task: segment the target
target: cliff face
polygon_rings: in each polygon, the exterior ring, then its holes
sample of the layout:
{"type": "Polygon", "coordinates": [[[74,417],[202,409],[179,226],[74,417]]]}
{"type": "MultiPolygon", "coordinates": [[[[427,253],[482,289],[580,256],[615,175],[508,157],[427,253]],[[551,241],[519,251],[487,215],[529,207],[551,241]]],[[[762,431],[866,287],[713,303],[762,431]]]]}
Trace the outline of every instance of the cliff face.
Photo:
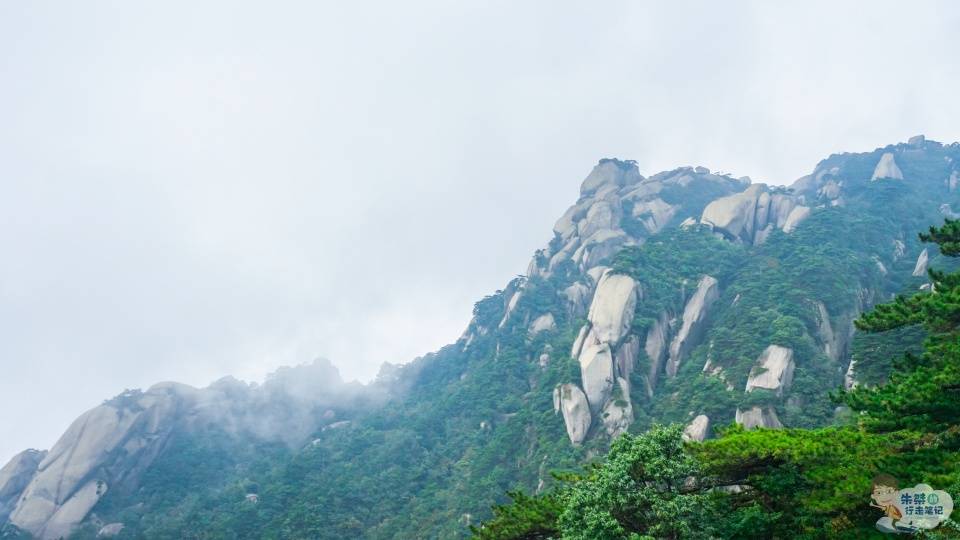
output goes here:
{"type": "Polygon", "coordinates": [[[257,440],[300,444],[312,433],[335,418],[335,410],[346,404],[358,405],[361,398],[374,398],[373,394],[342,382],[336,369],[326,361],[320,360],[311,365],[283,369],[270,376],[264,386],[249,385],[230,378],[223,379],[202,390],[178,383],[160,383],[143,392],[128,391],[83,414],[74,421],[49,452],[27,451],[18,455],[0,471],[0,507],[11,524],[40,539],[55,539],[68,536],[110,490],[136,491],[142,475],[165,449],[174,432],[199,432],[214,424],[220,431],[257,440]]]}
{"type": "Polygon", "coordinates": [[[634,162],[604,158],[583,181],[577,201],[556,221],[550,241],[533,255],[526,274],[476,304],[472,321],[456,343],[401,367],[386,365],[375,384],[362,388],[345,385],[327,363],[281,371],[260,387],[225,379],[201,390],[169,382],[122,395],[80,416],[49,452],[26,451],[0,470],[0,519],[41,538],[56,538],[82,528],[180,537],[212,532],[161,516],[187,514],[225,538],[279,530],[328,530],[345,537],[457,537],[505,491],[518,484],[546,488],[551,468],[569,468],[606,449],[611,439],[626,431],[645,429],[654,422],[680,422],[691,441],[711,437],[713,427],[737,422],[748,428],[824,425],[834,420],[828,393],[841,384],[858,385],[858,368],[849,359],[860,338],[852,325],[858,314],[894,293],[925,287],[927,266],[939,264],[937,253],[921,249],[915,234],[959,206],[960,146],[915,139],[868,153],[832,155],[788,188],[771,187],[689,166],[644,177],[634,162]],[[147,498],[167,485],[152,470],[177,471],[173,453],[201,446],[213,427],[237,441],[236,448],[277,443],[291,450],[258,469],[242,462],[190,495],[147,498]],[[255,504],[270,504],[271,512],[249,512],[255,504]],[[338,505],[357,496],[363,504],[338,505]]]}

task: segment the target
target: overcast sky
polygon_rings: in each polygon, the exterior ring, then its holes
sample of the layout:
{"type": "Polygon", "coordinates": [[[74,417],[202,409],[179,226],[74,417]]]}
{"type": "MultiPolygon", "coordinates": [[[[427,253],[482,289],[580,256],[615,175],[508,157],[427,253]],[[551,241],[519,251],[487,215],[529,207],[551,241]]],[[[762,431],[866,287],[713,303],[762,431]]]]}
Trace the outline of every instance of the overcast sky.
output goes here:
{"type": "Polygon", "coordinates": [[[552,223],[577,198],[579,182],[602,156],[636,159],[643,175],[682,165],[700,165],[781,185],[809,172],[818,160],[836,151],[865,151],[921,133],[945,143],[960,139],[960,70],[956,36],[960,15],[957,3],[826,3],[785,8],[780,3],[586,2],[243,2],[4,2],[0,8],[0,462],[26,447],[48,448],[76,415],[123,390],[172,379],[202,386],[227,373],[255,381],[274,368],[326,356],[349,378],[369,380],[383,361],[404,362],[455,340],[468,322],[473,303],[524,271],[532,252],[550,240],[552,223]]]}

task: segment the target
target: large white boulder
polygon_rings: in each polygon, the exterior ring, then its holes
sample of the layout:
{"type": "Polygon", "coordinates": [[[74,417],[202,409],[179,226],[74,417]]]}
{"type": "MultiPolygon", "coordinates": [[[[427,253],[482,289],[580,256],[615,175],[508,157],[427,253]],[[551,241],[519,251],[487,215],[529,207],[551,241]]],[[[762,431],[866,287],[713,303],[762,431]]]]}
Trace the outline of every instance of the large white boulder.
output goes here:
{"type": "Polygon", "coordinates": [[[593,199],[583,199],[568,209],[558,220],[555,224],[553,230],[564,242],[568,241],[577,231],[577,222],[583,218],[594,201],[593,199]]]}
{"type": "Polygon", "coordinates": [[[919,255],[912,273],[912,276],[921,277],[926,275],[927,268],[929,261],[929,255],[928,250],[926,247],[919,255]]]}
{"type": "Polygon", "coordinates": [[[604,186],[613,186],[618,187],[639,182],[643,178],[641,177],[635,163],[606,159],[599,162],[581,184],[581,195],[590,195],[594,193],[604,186]]]}
{"type": "Polygon", "coordinates": [[[568,436],[572,444],[577,445],[584,440],[589,430],[592,420],[588,402],[586,396],[582,390],[574,384],[568,383],[557,386],[554,391],[554,403],[555,411],[562,413],[568,436]]]}
{"type": "Polygon", "coordinates": [[[719,285],[717,280],[711,276],[705,275],[701,279],[695,292],[687,303],[684,310],[681,327],[671,343],[666,370],[667,375],[671,377],[675,376],[682,360],[698,342],[702,335],[709,310],[712,305],[719,297],[719,285]]]}
{"type": "Polygon", "coordinates": [[[856,379],[856,369],[855,371],[856,360],[852,357],[844,374],[844,387],[846,390],[850,390],[854,388],[858,385],[858,381],[856,379]]]}
{"type": "Polygon", "coordinates": [[[620,219],[620,211],[614,204],[606,200],[602,200],[596,202],[590,206],[585,216],[577,225],[577,229],[578,235],[582,238],[587,238],[599,231],[604,230],[611,230],[616,228],[620,219]]]}
{"type": "Polygon", "coordinates": [[[614,358],[617,376],[623,378],[628,381],[636,363],[640,350],[640,340],[635,336],[629,336],[614,352],[614,358]]]}
{"type": "Polygon", "coordinates": [[[688,441],[702,442],[706,439],[709,433],[710,425],[710,420],[707,415],[701,414],[694,418],[684,429],[682,435],[683,440],[688,441]]]}
{"type": "Polygon", "coordinates": [[[108,481],[113,481],[103,466],[114,463],[122,455],[123,472],[132,476],[150,464],[172,431],[172,421],[182,398],[176,391],[180,388],[168,386],[154,389],[140,395],[132,395],[97,407],[81,416],[73,423],[45,457],[10,517],[12,524],[44,540],[69,535],[70,530],[83,519],[105,492],[108,481]]]}
{"type": "Polygon", "coordinates": [[[500,322],[498,326],[499,328],[503,328],[507,323],[511,314],[512,314],[518,303],[522,295],[522,291],[517,289],[510,297],[507,303],[506,309],[503,317],[500,322]]]}
{"type": "Polygon", "coordinates": [[[580,316],[586,312],[590,300],[591,288],[583,283],[578,281],[564,289],[562,293],[566,299],[568,308],[570,315],[576,317],[580,316]]]}
{"type": "Polygon", "coordinates": [[[616,345],[627,333],[632,323],[638,297],[638,286],[635,280],[628,275],[606,273],[600,279],[589,310],[588,319],[592,325],[594,333],[599,341],[616,345]]]}
{"type": "Polygon", "coordinates": [[[579,358],[583,388],[593,413],[597,413],[612,393],[615,375],[613,361],[610,348],[608,343],[585,345],[579,358]]]}
{"type": "Polygon", "coordinates": [[[598,285],[600,280],[611,268],[607,266],[599,265],[590,268],[585,272],[590,279],[594,288],[598,285]]]}
{"type": "Polygon", "coordinates": [[[633,240],[623,231],[618,229],[602,229],[592,234],[584,240],[571,257],[573,261],[579,264],[581,269],[588,268],[608,259],[615,254],[622,248],[634,244],[633,240]]]}
{"type": "Polygon", "coordinates": [[[817,311],[817,320],[818,336],[824,348],[824,352],[831,360],[838,361],[841,353],[838,346],[837,337],[832,327],[830,317],[824,302],[816,301],[814,305],[817,311]]]}
{"type": "Polygon", "coordinates": [[[721,234],[729,240],[757,245],[763,243],[772,231],[779,228],[788,233],[795,229],[800,222],[810,215],[811,209],[805,206],[798,205],[798,197],[792,194],[770,191],[765,184],[754,184],[742,192],[716,199],[706,206],[700,218],[701,223],[711,226],[713,230],[721,234]]]}
{"type": "Polygon", "coordinates": [[[735,415],[735,422],[741,425],[746,429],[751,429],[759,427],[763,428],[774,429],[782,428],[783,426],[779,420],[774,407],[765,407],[755,406],[744,411],[738,408],[735,415]]]}
{"type": "Polygon", "coordinates": [[[641,221],[645,228],[651,235],[661,231],[680,209],[680,205],[672,205],[658,198],[635,203],[632,210],[632,216],[641,221]]]}
{"type": "Polygon", "coordinates": [[[811,212],[810,207],[799,205],[792,209],[782,227],[782,230],[786,233],[792,233],[800,223],[810,216],[811,212]]]}
{"type": "Polygon", "coordinates": [[[616,381],[617,385],[615,394],[604,406],[601,415],[601,419],[608,435],[612,438],[616,437],[627,431],[634,419],[629,393],[629,386],[625,378],[618,377],[616,381]]]}
{"type": "Polygon", "coordinates": [[[793,349],[776,345],[770,345],[763,352],[757,360],[757,364],[751,371],[747,381],[745,391],[750,392],[756,389],[765,389],[773,391],[780,397],[789,388],[792,382],[794,370],[793,349]]]}
{"type": "Polygon", "coordinates": [[[529,326],[529,333],[532,335],[536,335],[542,332],[546,332],[554,330],[556,327],[556,323],[553,314],[548,312],[537,317],[529,326]]]}
{"type": "Polygon", "coordinates": [[[13,509],[22,493],[38,470],[38,467],[48,452],[30,449],[15,455],[0,471],[0,523],[5,522],[9,514],[13,509]]]}
{"type": "Polygon", "coordinates": [[[591,328],[589,323],[588,323],[582,327],[579,332],[573,343],[570,356],[574,359],[578,359],[585,343],[587,343],[589,337],[590,343],[595,342],[595,339],[590,332],[591,328]]]}
{"type": "Polygon", "coordinates": [[[650,362],[649,369],[647,375],[647,394],[651,398],[668,352],[669,326],[669,319],[666,312],[661,312],[660,317],[654,321],[648,330],[644,346],[644,350],[650,362]]]}
{"type": "Polygon", "coordinates": [[[871,180],[877,180],[885,178],[896,179],[902,180],[903,176],[901,171],[897,164],[893,153],[889,152],[885,152],[879,160],[874,170],[871,180]]]}
{"type": "Polygon", "coordinates": [[[711,225],[714,229],[722,232],[731,238],[752,243],[755,230],[755,219],[758,200],[761,194],[765,192],[766,187],[762,184],[754,184],[742,192],[714,200],[705,207],[701,217],[701,223],[711,225]]]}

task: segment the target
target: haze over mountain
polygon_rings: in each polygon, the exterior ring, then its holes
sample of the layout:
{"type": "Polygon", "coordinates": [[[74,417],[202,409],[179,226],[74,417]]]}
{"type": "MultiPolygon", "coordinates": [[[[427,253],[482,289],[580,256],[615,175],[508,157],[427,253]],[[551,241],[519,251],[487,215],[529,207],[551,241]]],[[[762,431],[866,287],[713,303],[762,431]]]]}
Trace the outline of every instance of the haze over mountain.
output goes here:
{"type": "MultiPolygon", "coordinates": [[[[669,466],[683,466],[681,437],[709,450],[766,451],[758,439],[783,444],[783,437],[855,436],[850,452],[863,451],[871,415],[852,415],[832,394],[852,390],[854,408],[871,388],[901,388],[896,357],[920,351],[925,332],[914,323],[902,330],[878,334],[858,332],[854,320],[900,293],[933,303],[953,299],[957,279],[927,269],[956,269],[953,249],[922,246],[914,232],[956,214],[960,204],[960,143],[945,144],[917,136],[867,152],[832,154],[786,188],[697,167],[683,166],[644,177],[632,160],[602,158],[581,183],[577,200],[560,216],[522,274],[475,303],[467,328],[443,348],[401,366],[385,364],[372,384],[345,383],[327,360],[276,371],[261,386],[226,377],[203,389],[167,382],[121,393],[79,416],[50,450],[23,450],[0,470],[0,532],[12,538],[338,538],[464,537],[511,490],[533,491],[548,508],[562,478],[549,472],[574,469],[639,440],[628,433],[663,437],[659,423],[677,424],[669,466]]],[[[833,464],[826,473],[843,476],[838,508],[798,520],[858,531],[869,525],[855,496],[878,466],[858,459],[854,465],[833,464]]],[[[959,482],[950,448],[921,437],[903,465],[917,481],[959,482]],[[940,451],[936,467],[915,468],[909,458],[940,451]]],[[[943,437],[951,437],[955,409],[949,390],[943,403],[923,400],[925,426],[945,422],[943,437]]],[[[743,460],[734,456],[731,474],[746,475],[722,485],[745,485],[740,495],[770,504],[765,481],[735,468],[743,460]]],[[[772,521],[745,525],[750,530],[780,531],[793,517],[774,512],[772,521]]],[[[660,516],[629,524],[642,531],[678,521],[660,516]]],[[[814,446],[814,481],[822,475],[824,449],[814,446]]],[[[767,472],[771,478],[809,470],[788,466],[767,472]]],[[[707,501],[729,494],[697,483],[707,501]]],[[[724,531],[735,525],[713,517],[708,526],[724,531]]],[[[594,538],[579,525],[570,530],[578,538],[594,538]]],[[[896,440],[909,440],[921,434],[899,431],[896,440]]],[[[942,323],[935,338],[951,341],[942,323]]],[[[793,453],[808,448],[800,442],[787,444],[793,453]]],[[[905,386],[909,393],[937,385],[905,386]]],[[[946,355],[946,377],[954,357],[946,355]]],[[[697,517],[680,521],[688,529],[697,517]]]]}
{"type": "Polygon", "coordinates": [[[947,1],[908,10],[896,3],[788,8],[755,3],[650,8],[622,1],[604,7],[506,3],[454,8],[445,2],[359,6],[294,3],[262,7],[227,2],[160,6],[7,4],[0,8],[0,118],[0,242],[5,250],[0,270],[0,359],[0,463],[27,447],[50,448],[77,414],[128,388],[145,388],[166,379],[204,386],[224,375],[260,380],[278,367],[327,357],[347,379],[370,380],[383,361],[404,362],[445,345],[468,324],[471,305],[521,271],[544,239],[543,230],[571,203],[584,167],[607,155],[636,160],[641,174],[700,164],[778,185],[789,183],[822,157],[839,149],[866,151],[917,132],[945,142],[960,139],[955,122],[960,108],[953,94],[960,77],[951,46],[959,11],[947,1]]]}

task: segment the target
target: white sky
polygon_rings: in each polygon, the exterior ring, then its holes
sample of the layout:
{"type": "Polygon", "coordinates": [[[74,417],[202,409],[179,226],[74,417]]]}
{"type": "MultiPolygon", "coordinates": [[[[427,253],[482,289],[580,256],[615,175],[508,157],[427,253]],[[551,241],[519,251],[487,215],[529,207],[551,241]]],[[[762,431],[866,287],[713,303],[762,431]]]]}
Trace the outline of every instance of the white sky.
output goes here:
{"type": "Polygon", "coordinates": [[[47,448],[78,413],[125,389],[173,379],[201,386],[227,373],[254,380],[279,366],[328,356],[348,378],[370,379],[383,361],[404,362],[455,340],[469,320],[472,304],[524,271],[533,251],[548,241],[553,221],[576,199],[579,182],[602,156],[636,159],[644,175],[689,163],[781,184],[799,177],[832,152],[869,150],[920,133],[948,143],[960,139],[957,56],[960,9],[956,3],[826,2],[786,7],[774,2],[493,2],[450,2],[431,2],[65,2],[5,2],[0,7],[0,462],[26,447],[47,448]]]}

